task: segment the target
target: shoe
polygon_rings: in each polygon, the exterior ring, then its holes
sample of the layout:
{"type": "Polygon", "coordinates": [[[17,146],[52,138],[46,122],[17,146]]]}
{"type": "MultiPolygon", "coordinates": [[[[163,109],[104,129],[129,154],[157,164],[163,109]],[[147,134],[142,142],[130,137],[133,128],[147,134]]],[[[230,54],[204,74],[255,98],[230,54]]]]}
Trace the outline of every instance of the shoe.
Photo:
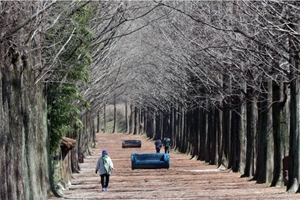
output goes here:
{"type": "Polygon", "coordinates": [[[108,189],[109,188],[105,187],[105,191],[108,191],[108,189]]]}
{"type": "Polygon", "coordinates": [[[106,191],[106,188],[102,188],[102,191],[106,191]]]}

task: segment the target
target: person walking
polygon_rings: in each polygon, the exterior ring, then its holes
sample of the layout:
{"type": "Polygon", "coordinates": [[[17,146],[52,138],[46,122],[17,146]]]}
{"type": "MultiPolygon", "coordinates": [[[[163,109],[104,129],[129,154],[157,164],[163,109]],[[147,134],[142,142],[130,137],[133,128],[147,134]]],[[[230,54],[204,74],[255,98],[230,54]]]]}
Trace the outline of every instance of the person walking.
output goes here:
{"type": "Polygon", "coordinates": [[[171,139],[167,137],[166,136],[163,140],[163,144],[165,151],[165,153],[170,153],[171,141],[171,139]]]}
{"type": "Polygon", "coordinates": [[[102,151],[102,155],[103,156],[99,157],[96,167],[95,171],[96,175],[98,171],[101,178],[101,181],[102,191],[107,191],[108,189],[110,175],[114,168],[113,165],[113,163],[106,150],[104,150],[102,151]]]}
{"type": "Polygon", "coordinates": [[[158,136],[154,143],[155,145],[156,153],[160,153],[160,150],[162,146],[162,142],[160,138],[158,136]]]}

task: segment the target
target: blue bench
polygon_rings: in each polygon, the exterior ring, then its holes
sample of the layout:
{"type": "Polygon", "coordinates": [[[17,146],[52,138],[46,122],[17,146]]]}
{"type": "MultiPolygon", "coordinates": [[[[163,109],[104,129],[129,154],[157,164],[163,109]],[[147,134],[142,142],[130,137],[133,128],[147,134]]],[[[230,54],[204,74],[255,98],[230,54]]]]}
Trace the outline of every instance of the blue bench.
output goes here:
{"type": "Polygon", "coordinates": [[[122,143],[122,148],[140,148],[141,146],[141,140],[123,140],[122,143]]]}
{"type": "Polygon", "coordinates": [[[141,154],[133,153],[132,152],[131,157],[132,170],[137,169],[155,169],[164,168],[168,169],[169,167],[170,156],[169,154],[157,153],[153,153],[141,154]]]}

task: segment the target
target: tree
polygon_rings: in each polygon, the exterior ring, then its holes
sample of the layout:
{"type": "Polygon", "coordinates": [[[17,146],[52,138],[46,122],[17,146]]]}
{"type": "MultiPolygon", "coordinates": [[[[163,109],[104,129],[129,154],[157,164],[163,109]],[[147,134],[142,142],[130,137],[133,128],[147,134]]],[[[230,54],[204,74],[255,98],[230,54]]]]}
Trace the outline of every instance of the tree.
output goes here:
{"type": "Polygon", "coordinates": [[[45,199],[49,190],[49,162],[50,158],[49,149],[49,140],[47,132],[47,107],[43,82],[36,82],[39,71],[42,67],[43,60],[41,51],[43,38],[42,34],[43,30],[40,25],[44,22],[43,16],[49,8],[53,6],[56,1],[46,2],[20,2],[6,1],[0,3],[1,27],[0,45],[1,57],[0,61],[1,65],[1,88],[0,93],[1,99],[0,108],[1,112],[0,114],[1,122],[0,131],[2,155],[0,161],[2,178],[3,184],[0,190],[1,199],[45,199]]]}

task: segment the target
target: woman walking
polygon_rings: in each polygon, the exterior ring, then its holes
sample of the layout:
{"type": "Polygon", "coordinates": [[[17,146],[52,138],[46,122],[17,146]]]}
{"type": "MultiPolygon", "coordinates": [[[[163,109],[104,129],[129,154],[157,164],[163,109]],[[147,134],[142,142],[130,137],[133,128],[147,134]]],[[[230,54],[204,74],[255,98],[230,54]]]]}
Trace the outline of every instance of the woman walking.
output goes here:
{"type": "Polygon", "coordinates": [[[103,150],[102,153],[102,155],[98,160],[96,167],[95,173],[97,174],[98,170],[101,178],[101,181],[102,191],[106,191],[108,190],[109,180],[110,175],[113,170],[113,163],[106,150],[103,150]]]}

